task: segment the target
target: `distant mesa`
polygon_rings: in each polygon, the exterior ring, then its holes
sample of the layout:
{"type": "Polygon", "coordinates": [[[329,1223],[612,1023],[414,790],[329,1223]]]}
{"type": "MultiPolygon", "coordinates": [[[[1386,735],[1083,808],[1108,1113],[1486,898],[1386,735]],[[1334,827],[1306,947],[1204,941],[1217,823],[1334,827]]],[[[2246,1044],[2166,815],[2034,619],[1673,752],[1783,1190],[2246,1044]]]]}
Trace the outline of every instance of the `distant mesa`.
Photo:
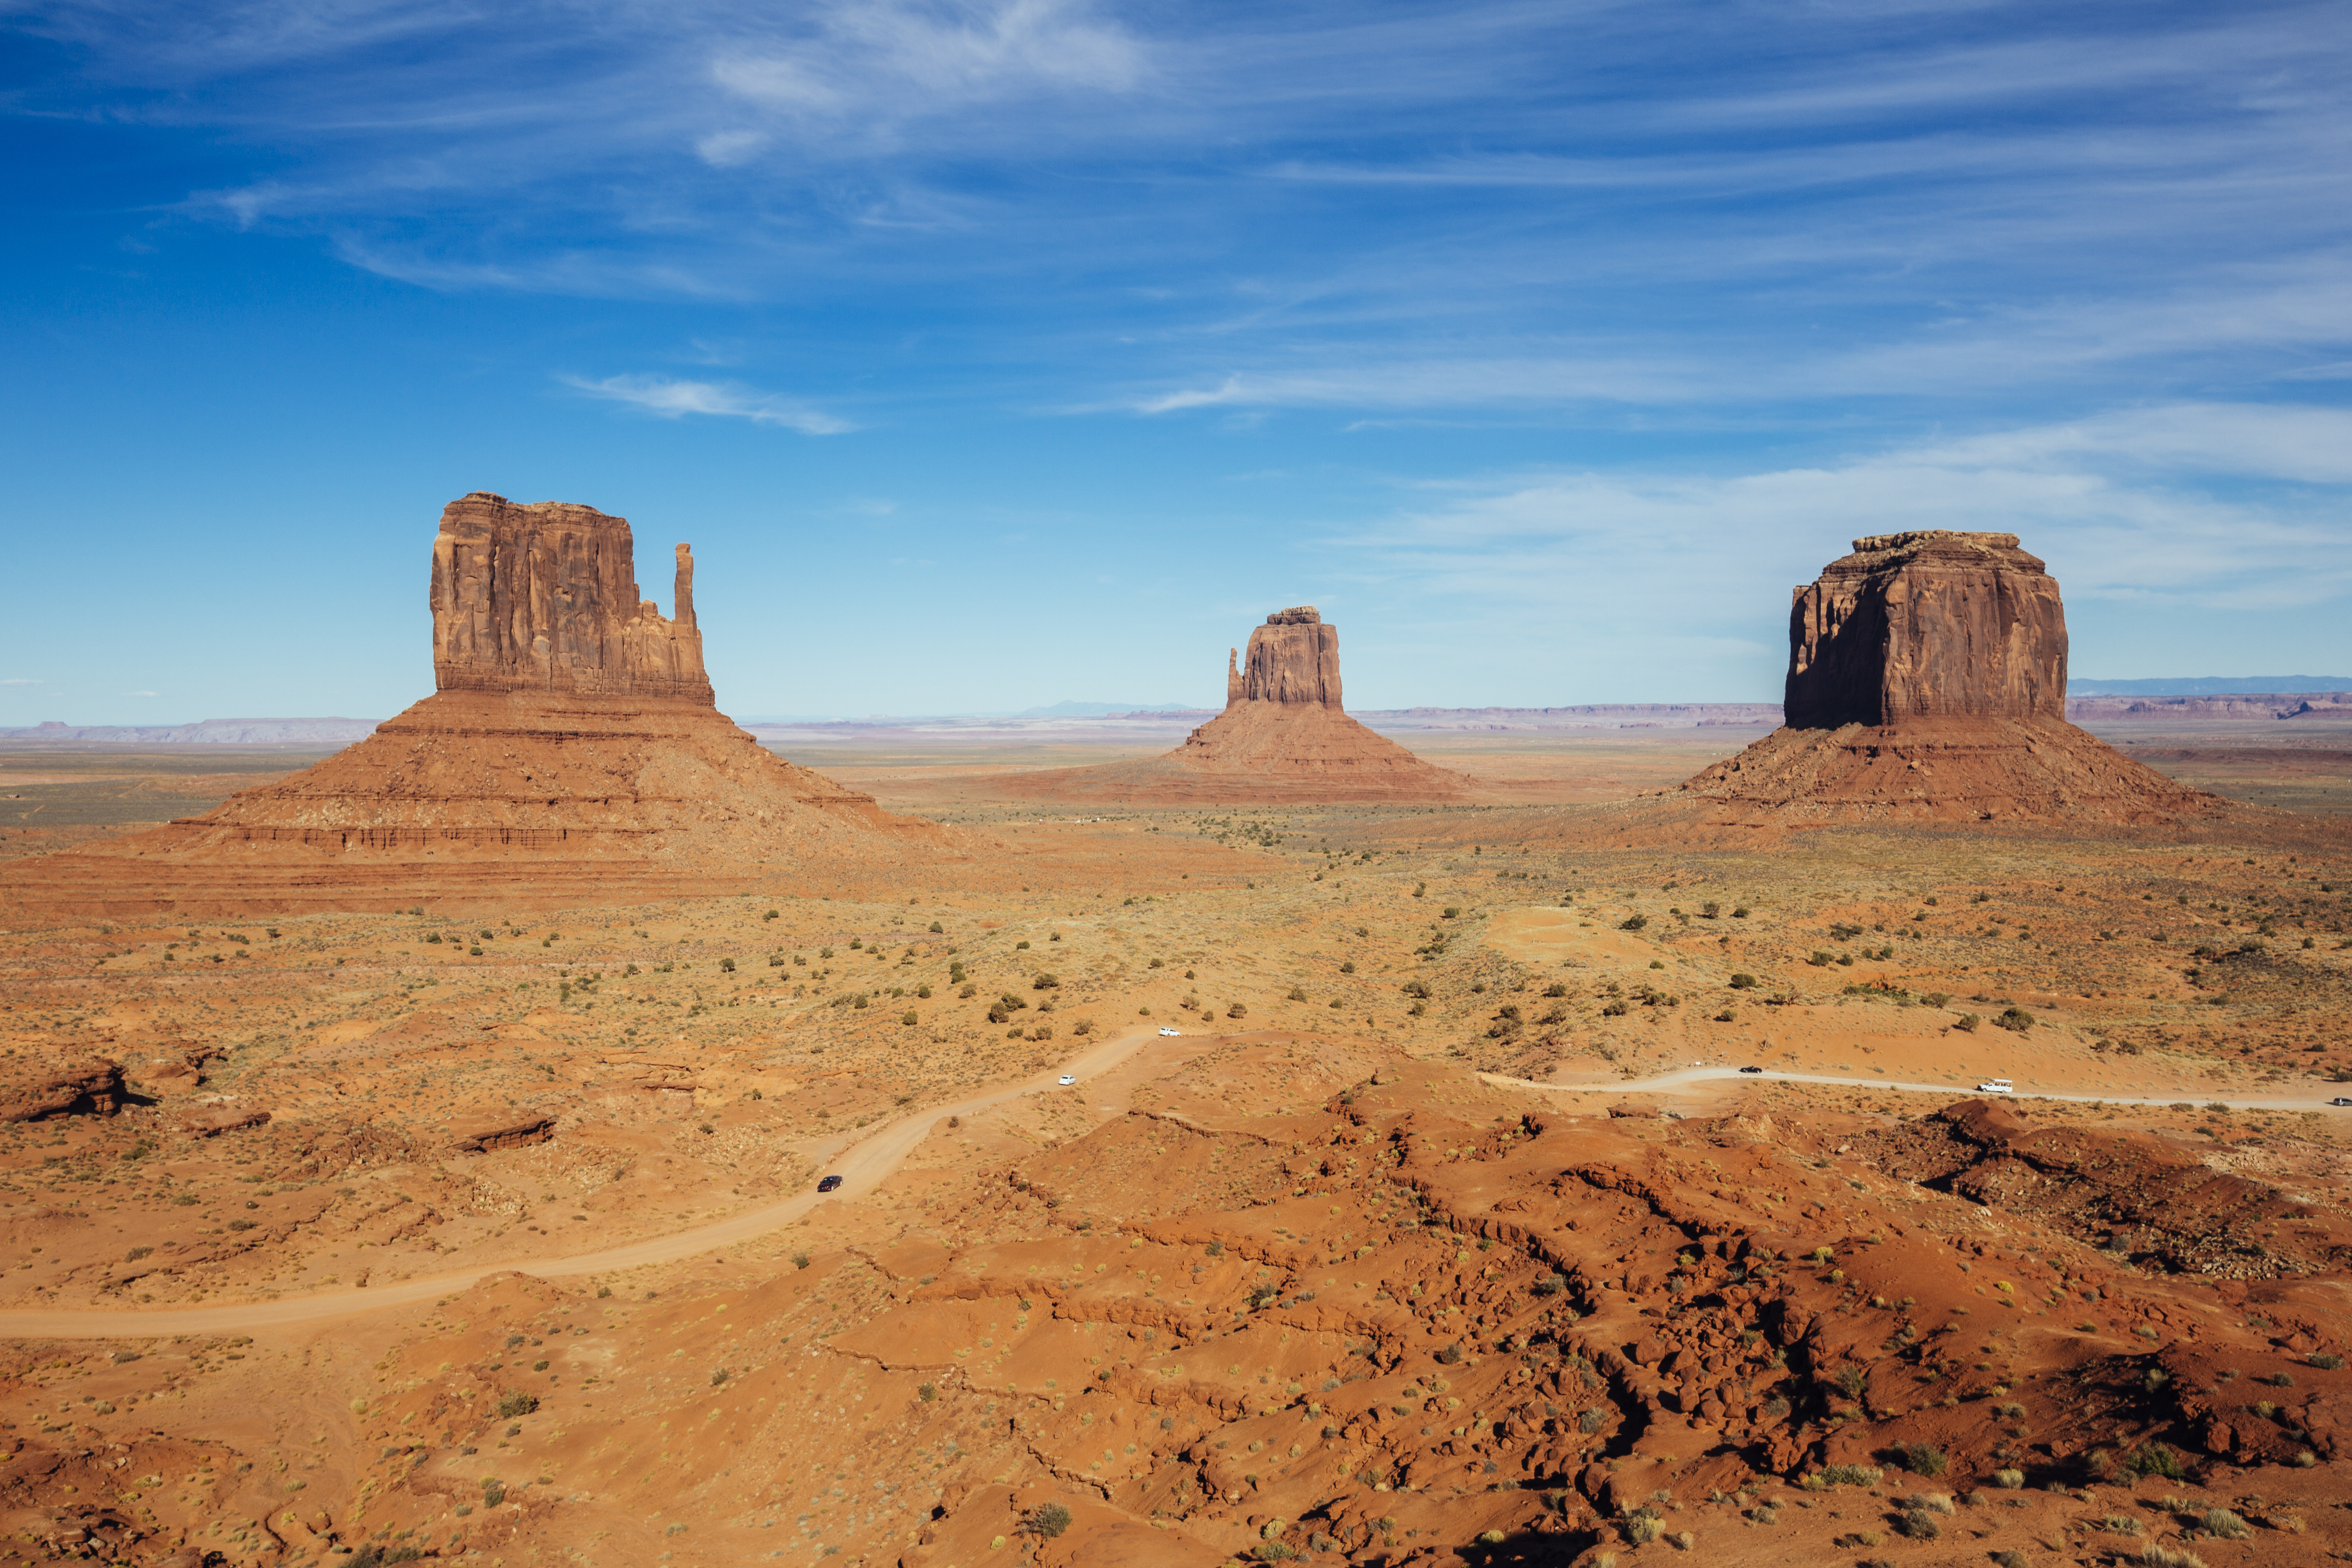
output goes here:
{"type": "Polygon", "coordinates": [[[1348,716],[1342,708],[1338,632],[1312,605],[1279,610],[1253,630],[1245,650],[1229,649],[1226,707],[1216,718],[1194,730],[1177,749],[1150,761],[1007,775],[984,782],[1001,794],[1027,798],[1143,805],[1442,802],[1467,799],[1474,785],[1465,776],[1436,767],[1348,716]]]}
{"type": "Polygon", "coordinates": [[[317,766],[232,797],[206,815],[70,852],[26,860],[0,873],[0,899],[37,912],[219,914],[394,909],[447,900],[541,909],[776,886],[807,874],[898,864],[911,849],[943,843],[941,829],[881,811],[873,800],[772,754],[717,710],[694,609],[692,554],[677,545],[672,617],[639,595],[627,521],[566,502],[523,505],[478,491],[446,507],[434,547],[430,594],[436,691],[317,766]]]}
{"type": "Polygon", "coordinates": [[[2120,753],[2065,721],[2067,635],[2058,584],[2012,534],[1932,530],[1862,538],[1813,583],[1794,589],[1783,727],[1680,786],[1699,798],[1783,818],[1835,820],[2017,820],[2126,824],[2166,822],[2222,811],[2221,798],[2189,788],[2120,753]]]}

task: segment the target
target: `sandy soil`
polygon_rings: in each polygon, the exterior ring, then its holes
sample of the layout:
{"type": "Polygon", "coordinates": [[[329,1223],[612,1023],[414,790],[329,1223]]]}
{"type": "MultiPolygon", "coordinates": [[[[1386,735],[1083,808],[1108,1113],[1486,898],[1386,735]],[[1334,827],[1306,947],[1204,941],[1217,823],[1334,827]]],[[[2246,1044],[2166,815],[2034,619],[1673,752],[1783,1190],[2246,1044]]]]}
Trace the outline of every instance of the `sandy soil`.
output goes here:
{"type": "Polygon", "coordinates": [[[938,810],[1007,844],[995,882],[670,901],[635,907],[57,924],[1,934],[0,1332],[0,1541],[21,1560],[264,1563],[353,1553],[612,1563],[1194,1563],[1622,1562],[1701,1552],[1727,1562],[2116,1562],[2150,1542],[2209,1563],[2320,1561],[2347,1550],[2344,1282],[2352,1265],[2352,855],[2326,821],[2267,817],[2233,840],[1827,830],[1751,846],[1608,845],[1585,805],[1073,814],[980,802],[938,810]],[[2013,1104],[1970,1108],[1992,1076],[2016,1081],[2013,1104]]]}

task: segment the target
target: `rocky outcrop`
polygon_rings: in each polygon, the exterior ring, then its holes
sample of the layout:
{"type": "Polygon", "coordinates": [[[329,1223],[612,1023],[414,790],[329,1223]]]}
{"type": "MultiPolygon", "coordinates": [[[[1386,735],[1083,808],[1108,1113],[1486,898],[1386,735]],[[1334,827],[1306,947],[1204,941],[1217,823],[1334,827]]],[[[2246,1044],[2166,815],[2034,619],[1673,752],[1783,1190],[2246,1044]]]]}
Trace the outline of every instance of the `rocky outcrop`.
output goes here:
{"type": "Polygon", "coordinates": [[[2058,584],[2013,534],[1933,530],[1856,539],[1854,552],[1830,564],[1814,583],[1793,590],[1784,710],[1790,728],[1828,730],[1849,724],[1885,726],[1913,719],[1969,717],[2064,719],[2067,638],[2058,584]]]}
{"type": "Polygon", "coordinates": [[[111,1115],[121,1105],[125,1090],[121,1066],[109,1058],[90,1058],[76,1061],[42,1063],[17,1058],[0,1069],[0,1124],[25,1122],[71,1114],[111,1115]]]}
{"type": "Polygon", "coordinates": [[[1149,762],[1044,771],[978,782],[1003,794],[1025,798],[1147,805],[1454,801],[1468,796],[1470,780],[1429,763],[1349,716],[1342,708],[1338,632],[1311,605],[1276,611],[1252,633],[1245,650],[1229,650],[1226,706],[1217,718],[1197,728],[1173,751],[1149,762]]]}
{"type": "Polygon", "coordinates": [[[704,669],[688,546],[677,545],[674,616],[638,597],[629,523],[588,507],[557,503],[521,505],[479,491],[444,510],[430,569],[436,691],[320,764],[233,796],[205,815],[73,852],[29,858],[0,870],[0,898],[29,911],[93,915],[292,913],[499,900],[499,908],[548,908],[800,884],[847,890],[842,877],[896,867],[919,847],[942,847],[942,829],[885,813],[868,797],[776,756],[719,712],[704,669]]]}
{"type": "Polygon", "coordinates": [[[629,523],[586,506],[557,502],[518,504],[479,490],[445,507],[434,549],[430,592],[437,690],[541,691],[713,701],[693,607],[691,548],[676,545],[675,618],[664,618],[654,602],[641,598],[635,574],[629,523]]]}
{"type": "Polygon", "coordinates": [[[450,1152],[459,1153],[484,1153],[547,1142],[553,1136],[557,1119],[553,1114],[535,1111],[508,1112],[475,1118],[451,1129],[446,1147],[450,1152]]]}
{"type": "Polygon", "coordinates": [[[1853,552],[1794,592],[1783,727],[1681,784],[1679,796],[1717,805],[1726,825],[1769,817],[1789,820],[1988,821],[2147,825],[2216,815],[2228,808],[2220,798],[2179,784],[2064,721],[2067,637],[2058,584],[2012,534],[1925,531],[1856,539],[1853,552]]]}

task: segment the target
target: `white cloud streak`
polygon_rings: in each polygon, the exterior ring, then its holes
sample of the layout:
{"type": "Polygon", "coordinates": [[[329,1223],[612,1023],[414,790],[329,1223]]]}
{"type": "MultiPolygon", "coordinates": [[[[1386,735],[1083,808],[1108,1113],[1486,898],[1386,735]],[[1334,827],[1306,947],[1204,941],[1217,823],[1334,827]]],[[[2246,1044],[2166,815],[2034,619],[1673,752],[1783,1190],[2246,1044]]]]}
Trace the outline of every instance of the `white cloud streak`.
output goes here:
{"type": "Polygon", "coordinates": [[[595,380],[559,374],[560,383],[591,397],[617,403],[659,417],[676,419],[692,416],[738,419],[788,429],[808,437],[846,433],[857,426],[803,403],[734,384],[696,381],[652,375],[622,375],[595,380]]]}
{"type": "Polygon", "coordinates": [[[1668,604],[1676,621],[1752,617],[1759,584],[1803,582],[1852,538],[1920,527],[2017,531],[2064,583],[2070,600],[2138,599],[2219,610],[2288,609],[2323,605],[2352,595],[2352,411],[2182,405],[2114,414],[2077,424],[2024,428],[1859,457],[1840,464],[1713,477],[1666,473],[1559,474],[1437,489],[1441,504],[1406,510],[1384,524],[1333,541],[1439,594],[1574,606],[1579,620],[1607,624],[1655,622],[1668,604]],[[2248,484],[2314,486],[2291,496],[2235,494],[2248,484]],[[1612,584],[1603,601],[1587,591],[1597,581],[1612,584]]]}

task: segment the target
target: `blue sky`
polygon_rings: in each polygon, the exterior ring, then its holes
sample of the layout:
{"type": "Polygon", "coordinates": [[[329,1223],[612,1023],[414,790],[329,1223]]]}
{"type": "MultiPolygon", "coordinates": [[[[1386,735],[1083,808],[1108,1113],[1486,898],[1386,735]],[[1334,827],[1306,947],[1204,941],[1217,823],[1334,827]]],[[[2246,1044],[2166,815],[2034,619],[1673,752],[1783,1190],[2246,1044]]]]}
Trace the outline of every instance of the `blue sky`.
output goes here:
{"type": "Polygon", "coordinates": [[[1269,609],[1311,601],[1340,626],[1351,706],[1777,698],[1789,593],[1860,533],[1927,525],[2014,529],[2065,585],[2078,677],[2352,670],[2352,14],[2340,4],[1330,5],[466,3],[0,4],[0,505],[14,590],[0,637],[0,724],[393,711],[431,689],[425,579],[439,506],[468,489],[586,502],[632,518],[649,563],[691,540],[714,680],[736,715],[1004,710],[1068,700],[1219,701],[1225,650],[1269,609]]]}

